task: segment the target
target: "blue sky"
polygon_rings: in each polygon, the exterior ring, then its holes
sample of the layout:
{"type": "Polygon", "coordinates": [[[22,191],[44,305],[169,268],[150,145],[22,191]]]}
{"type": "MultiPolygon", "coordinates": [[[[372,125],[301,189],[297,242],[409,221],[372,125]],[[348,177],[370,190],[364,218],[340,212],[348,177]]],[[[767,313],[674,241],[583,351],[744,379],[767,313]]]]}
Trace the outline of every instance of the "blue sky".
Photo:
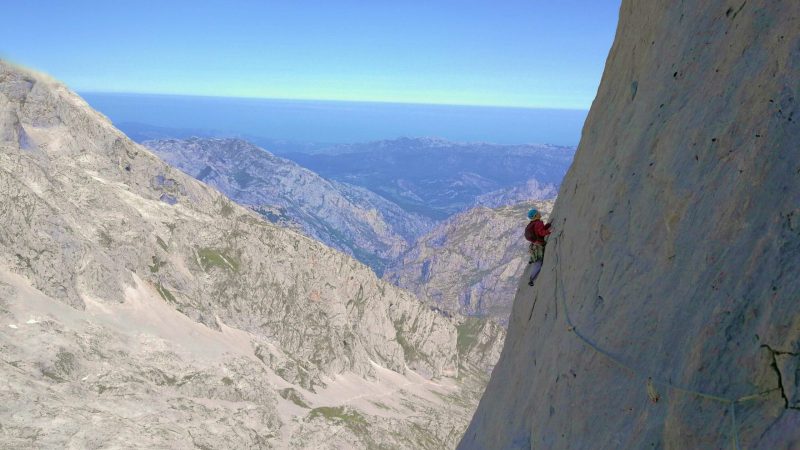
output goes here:
{"type": "Polygon", "coordinates": [[[49,73],[79,91],[150,93],[245,97],[349,100],[588,109],[594,97],[616,27],[619,0],[511,0],[475,1],[467,0],[277,1],[28,1],[3,4],[3,25],[0,29],[0,57],[49,73]]]}

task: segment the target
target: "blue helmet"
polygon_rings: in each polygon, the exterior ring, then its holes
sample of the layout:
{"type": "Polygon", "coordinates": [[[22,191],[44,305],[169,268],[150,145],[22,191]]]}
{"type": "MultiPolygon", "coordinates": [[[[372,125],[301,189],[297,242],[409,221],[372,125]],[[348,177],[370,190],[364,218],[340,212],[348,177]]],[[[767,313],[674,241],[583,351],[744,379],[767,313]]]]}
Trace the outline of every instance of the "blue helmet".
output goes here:
{"type": "Polygon", "coordinates": [[[538,210],[534,208],[533,208],[528,211],[527,216],[529,219],[533,219],[538,213],[538,210]]]}

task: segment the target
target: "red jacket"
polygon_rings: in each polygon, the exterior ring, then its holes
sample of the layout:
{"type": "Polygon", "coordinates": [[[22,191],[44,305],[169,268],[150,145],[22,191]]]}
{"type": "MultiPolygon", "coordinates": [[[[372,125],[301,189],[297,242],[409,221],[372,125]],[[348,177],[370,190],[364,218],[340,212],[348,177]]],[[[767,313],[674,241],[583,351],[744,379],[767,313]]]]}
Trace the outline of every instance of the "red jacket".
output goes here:
{"type": "Polygon", "coordinates": [[[525,236],[526,240],[534,243],[543,244],[545,243],[544,238],[552,233],[550,229],[551,224],[549,223],[545,225],[541,220],[530,221],[525,230],[525,236]]]}

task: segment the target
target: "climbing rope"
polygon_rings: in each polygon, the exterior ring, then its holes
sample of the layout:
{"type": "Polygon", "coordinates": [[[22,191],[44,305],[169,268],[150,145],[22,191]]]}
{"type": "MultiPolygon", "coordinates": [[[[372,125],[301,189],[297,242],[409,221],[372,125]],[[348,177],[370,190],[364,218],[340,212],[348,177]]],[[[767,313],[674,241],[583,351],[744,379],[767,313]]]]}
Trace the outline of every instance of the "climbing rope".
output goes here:
{"type": "Polygon", "coordinates": [[[738,431],[738,425],[736,419],[736,404],[750,401],[762,398],[780,388],[775,388],[762,392],[734,398],[698,391],[685,386],[679,386],[667,380],[646,373],[632,366],[610,351],[603,348],[581,332],[570,317],[563,282],[560,283],[561,264],[558,249],[560,245],[560,238],[563,233],[563,229],[557,238],[555,255],[556,259],[555,275],[556,303],[560,299],[567,325],[567,330],[573,334],[587,346],[605,357],[616,365],[646,380],[647,393],[651,401],[657,402],[660,396],[655,389],[654,385],[658,385],[691,395],[719,402],[729,406],[731,419],[731,445],[734,450],[740,450],[738,431]]]}

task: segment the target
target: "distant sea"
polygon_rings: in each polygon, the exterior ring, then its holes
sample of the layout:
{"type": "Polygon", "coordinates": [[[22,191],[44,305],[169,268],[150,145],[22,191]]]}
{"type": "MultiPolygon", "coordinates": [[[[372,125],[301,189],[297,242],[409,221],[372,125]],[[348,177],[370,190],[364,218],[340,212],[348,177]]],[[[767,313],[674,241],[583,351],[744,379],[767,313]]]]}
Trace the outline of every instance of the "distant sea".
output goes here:
{"type": "Polygon", "coordinates": [[[454,141],[518,144],[535,143],[577,146],[587,110],[542,109],[359,102],[258,99],[81,92],[81,94],[92,107],[103,113],[124,131],[136,132],[144,129],[143,125],[164,130],[184,130],[184,134],[191,134],[188,130],[209,135],[250,137],[257,141],[262,139],[339,144],[409,137],[438,137],[454,141]]]}

